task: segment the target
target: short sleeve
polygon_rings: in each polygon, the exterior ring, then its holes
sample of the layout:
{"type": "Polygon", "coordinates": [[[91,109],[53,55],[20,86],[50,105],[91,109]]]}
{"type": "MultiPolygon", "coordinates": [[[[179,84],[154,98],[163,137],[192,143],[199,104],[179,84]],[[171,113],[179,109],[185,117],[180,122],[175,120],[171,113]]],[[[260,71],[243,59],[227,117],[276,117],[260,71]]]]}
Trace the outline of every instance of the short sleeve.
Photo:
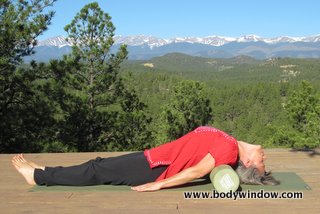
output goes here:
{"type": "Polygon", "coordinates": [[[232,140],[228,140],[220,139],[222,140],[216,139],[218,140],[213,141],[210,146],[209,148],[209,152],[213,157],[215,160],[215,165],[218,166],[223,164],[234,165],[236,162],[238,158],[238,149],[237,142],[232,140]]]}

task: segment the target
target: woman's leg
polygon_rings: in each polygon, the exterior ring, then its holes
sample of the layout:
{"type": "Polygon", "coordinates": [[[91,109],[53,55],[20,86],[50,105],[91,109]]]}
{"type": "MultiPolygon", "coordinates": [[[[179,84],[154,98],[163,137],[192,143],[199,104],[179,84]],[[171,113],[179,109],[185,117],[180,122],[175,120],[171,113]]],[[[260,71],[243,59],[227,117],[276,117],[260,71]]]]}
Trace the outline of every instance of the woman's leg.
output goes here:
{"type": "Polygon", "coordinates": [[[95,169],[94,164],[95,160],[91,160],[82,164],[66,167],[59,166],[55,167],[45,167],[45,170],[39,169],[35,169],[34,174],[34,179],[37,185],[42,185],[48,185],[46,186],[57,185],[77,186],[96,185],[101,183],[97,179],[95,173],[95,169]]]}
{"type": "Polygon", "coordinates": [[[61,185],[80,186],[106,184],[122,185],[137,185],[153,181],[166,169],[166,165],[151,169],[142,151],[136,153],[132,153],[116,157],[106,158],[101,158],[99,157],[95,159],[79,165],[67,167],[45,167],[45,170],[39,169],[35,169],[34,174],[34,180],[39,185],[61,185]]]}
{"type": "Polygon", "coordinates": [[[132,153],[122,156],[117,157],[110,159],[101,159],[97,166],[99,168],[97,176],[102,180],[103,184],[121,185],[125,185],[134,186],[143,184],[154,181],[166,170],[167,166],[161,166],[151,169],[149,163],[145,157],[143,152],[135,152],[137,153],[132,153]]]}

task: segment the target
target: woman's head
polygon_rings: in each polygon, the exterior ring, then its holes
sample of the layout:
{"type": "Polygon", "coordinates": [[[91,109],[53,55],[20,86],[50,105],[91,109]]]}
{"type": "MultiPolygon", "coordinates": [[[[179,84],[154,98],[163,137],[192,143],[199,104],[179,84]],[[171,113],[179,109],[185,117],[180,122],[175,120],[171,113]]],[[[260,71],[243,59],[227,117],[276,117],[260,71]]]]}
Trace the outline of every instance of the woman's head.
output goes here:
{"type": "Polygon", "coordinates": [[[271,174],[270,172],[264,172],[263,174],[253,165],[249,167],[246,167],[242,161],[240,160],[239,159],[238,164],[235,170],[238,175],[240,179],[240,183],[245,184],[265,185],[278,185],[280,182],[275,179],[271,174]]]}
{"type": "Polygon", "coordinates": [[[252,153],[250,157],[251,165],[249,166],[254,166],[254,168],[256,168],[261,175],[266,174],[264,161],[266,160],[266,156],[263,149],[261,145],[253,145],[255,146],[255,150],[252,153]]]}
{"type": "Polygon", "coordinates": [[[252,166],[262,175],[266,174],[265,173],[265,166],[264,161],[266,158],[266,156],[263,149],[261,145],[256,145],[247,143],[242,141],[238,141],[239,151],[239,156],[242,163],[246,168],[248,168],[252,166]]]}
{"type": "Polygon", "coordinates": [[[247,143],[242,141],[238,141],[239,151],[239,157],[238,166],[236,167],[236,171],[239,176],[241,183],[246,184],[270,185],[276,185],[280,183],[270,175],[271,173],[265,171],[265,167],[264,160],[267,158],[261,145],[256,145],[247,143]]]}

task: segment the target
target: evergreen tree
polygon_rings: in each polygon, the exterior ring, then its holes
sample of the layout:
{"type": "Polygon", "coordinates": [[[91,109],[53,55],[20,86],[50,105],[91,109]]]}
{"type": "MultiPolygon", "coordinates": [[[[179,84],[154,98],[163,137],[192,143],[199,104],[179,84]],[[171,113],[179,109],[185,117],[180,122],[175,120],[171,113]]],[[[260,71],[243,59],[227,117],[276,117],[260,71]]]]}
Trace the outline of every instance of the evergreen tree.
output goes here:
{"type": "Polygon", "coordinates": [[[73,64],[70,68],[69,72],[73,80],[73,84],[69,86],[74,101],[65,118],[64,130],[61,135],[63,141],[72,141],[78,151],[110,150],[115,149],[119,150],[138,149],[142,147],[135,145],[146,142],[138,136],[143,134],[138,132],[143,130],[144,124],[141,120],[146,119],[147,124],[149,120],[145,118],[143,110],[146,106],[140,102],[134,91],[127,91],[119,75],[120,64],[127,59],[127,54],[126,46],[122,45],[116,53],[112,52],[111,48],[114,43],[113,37],[115,28],[111,21],[111,17],[100,8],[97,2],[85,5],[65,29],[69,34],[68,39],[73,45],[72,50],[72,54],[66,58],[67,64],[73,64]]]}
{"type": "Polygon", "coordinates": [[[168,141],[176,139],[199,126],[203,125],[207,125],[212,119],[212,110],[210,106],[210,102],[205,93],[204,84],[195,81],[185,80],[176,85],[173,89],[173,97],[167,105],[165,106],[163,114],[164,120],[164,125],[163,129],[166,136],[159,139],[163,142],[168,141]]]}
{"type": "Polygon", "coordinates": [[[123,111],[120,112],[117,124],[116,125],[115,145],[115,149],[120,150],[129,150],[133,151],[142,150],[149,148],[153,145],[153,137],[150,126],[152,119],[145,111],[146,105],[140,101],[135,91],[129,91],[127,90],[124,94],[121,104],[123,111]]]}
{"type": "Polygon", "coordinates": [[[294,91],[291,96],[290,96],[286,105],[286,108],[293,127],[300,132],[305,132],[307,128],[309,120],[310,114],[317,113],[317,108],[319,104],[319,100],[314,91],[312,86],[306,81],[303,81],[299,90],[294,91]]]}
{"type": "Polygon", "coordinates": [[[33,49],[37,42],[36,38],[45,31],[50,23],[54,13],[51,11],[47,13],[44,12],[45,9],[53,4],[56,0],[36,0],[32,1],[10,0],[0,0],[0,62],[1,74],[8,72],[8,68],[13,68],[13,66],[20,64],[22,60],[22,57],[27,56],[33,53],[33,49]]]}
{"type": "Polygon", "coordinates": [[[312,86],[307,81],[303,81],[299,90],[294,92],[289,98],[286,107],[291,124],[293,129],[297,132],[297,136],[294,140],[292,147],[297,148],[308,148],[306,149],[314,148],[320,145],[320,98],[315,92],[312,86]]]}
{"type": "Polygon", "coordinates": [[[88,97],[88,103],[91,111],[102,105],[109,99],[111,103],[114,97],[110,96],[107,100],[99,96],[103,92],[109,92],[110,95],[116,95],[117,90],[116,83],[119,67],[119,66],[127,57],[126,45],[122,45],[116,54],[111,54],[110,49],[114,42],[113,37],[115,28],[111,22],[111,18],[108,14],[103,12],[96,1],[95,3],[91,3],[83,7],[70,24],[65,27],[65,29],[69,35],[67,40],[71,42],[73,45],[72,57],[76,60],[78,60],[82,63],[81,68],[75,71],[78,78],[82,80],[85,84],[85,88],[84,89],[88,97]]]}
{"type": "Polygon", "coordinates": [[[285,123],[284,121],[281,125],[270,127],[273,133],[273,134],[270,140],[270,145],[275,146],[288,147],[298,149],[312,149],[320,146],[320,100],[319,95],[316,94],[313,88],[308,81],[302,81],[301,86],[297,89],[289,96],[285,106],[288,121],[285,123]]]}
{"type": "Polygon", "coordinates": [[[114,42],[113,38],[115,28],[111,21],[111,17],[100,8],[98,3],[94,2],[84,6],[74,18],[70,24],[64,27],[68,34],[68,41],[73,44],[72,53],[66,60],[73,64],[70,71],[75,83],[72,88],[75,102],[74,108],[70,108],[66,120],[66,132],[63,133],[64,141],[68,139],[70,140],[70,136],[74,136],[77,143],[77,149],[80,151],[90,151],[99,149],[98,142],[99,136],[106,127],[110,132],[111,123],[115,121],[116,114],[110,112],[110,106],[116,104],[117,98],[121,93],[123,87],[118,76],[119,66],[121,62],[126,59],[127,55],[126,47],[122,45],[116,54],[110,53],[110,49],[114,42]]]}
{"type": "Polygon", "coordinates": [[[33,49],[37,42],[37,37],[45,31],[50,23],[54,13],[52,12],[45,12],[46,8],[52,5],[56,0],[38,0],[32,1],[10,0],[0,0],[0,131],[0,152],[17,152],[40,151],[35,143],[43,138],[43,130],[52,124],[50,106],[38,92],[35,87],[35,83],[38,77],[33,69],[16,69],[22,62],[22,58],[33,53],[33,49]],[[48,116],[47,120],[45,120],[45,116],[48,116]]]}

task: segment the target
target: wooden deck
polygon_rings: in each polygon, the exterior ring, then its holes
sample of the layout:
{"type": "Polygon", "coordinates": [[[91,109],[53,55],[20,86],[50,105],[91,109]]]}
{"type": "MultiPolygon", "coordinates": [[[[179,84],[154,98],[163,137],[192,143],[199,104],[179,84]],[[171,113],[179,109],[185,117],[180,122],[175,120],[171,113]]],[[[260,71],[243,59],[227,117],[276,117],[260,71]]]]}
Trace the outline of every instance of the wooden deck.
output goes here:
{"type": "MultiPolygon", "coordinates": [[[[243,199],[235,201],[228,199],[197,199],[187,200],[183,198],[183,192],[177,191],[163,191],[148,193],[141,193],[133,191],[125,192],[27,192],[31,188],[25,182],[22,176],[17,173],[11,164],[11,159],[14,154],[4,154],[0,155],[0,169],[1,173],[0,184],[0,212],[5,214],[12,213],[101,213],[181,213],[248,213],[301,213],[305,214],[316,213],[320,213],[320,157],[319,153],[295,152],[285,149],[266,150],[268,168],[274,171],[291,172],[295,172],[305,180],[305,182],[313,189],[310,191],[304,191],[304,199],[243,199]]],[[[104,157],[120,155],[122,153],[69,153],[67,154],[26,154],[25,157],[29,160],[44,165],[68,165],[77,164],[99,156],[104,157]]]]}

